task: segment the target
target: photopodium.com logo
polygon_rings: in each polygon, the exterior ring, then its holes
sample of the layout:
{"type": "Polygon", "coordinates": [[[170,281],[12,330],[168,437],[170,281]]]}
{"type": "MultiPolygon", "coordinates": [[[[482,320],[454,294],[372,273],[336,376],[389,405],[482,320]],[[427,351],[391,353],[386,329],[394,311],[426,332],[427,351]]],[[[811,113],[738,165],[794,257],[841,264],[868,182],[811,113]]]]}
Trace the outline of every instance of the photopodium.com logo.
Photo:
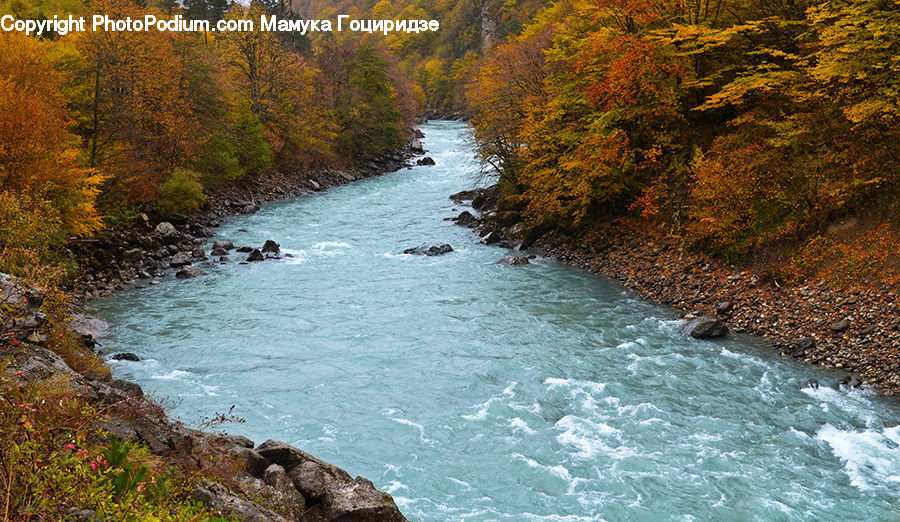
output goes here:
{"type": "Polygon", "coordinates": [[[54,33],[63,36],[71,32],[99,31],[112,32],[141,32],[150,31],[173,32],[252,32],[258,29],[265,32],[295,32],[302,35],[314,32],[331,32],[348,30],[352,32],[373,33],[381,32],[385,35],[392,32],[420,33],[439,31],[440,23],[436,20],[412,19],[408,20],[374,19],[361,20],[351,19],[349,15],[339,15],[334,23],[329,19],[316,20],[279,18],[275,15],[261,16],[258,22],[250,19],[224,19],[212,23],[207,20],[192,20],[179,15],[169,18],[162,18],[152,15],[136,18],[113,19],[106,15],[96,14],[89,18],[69,16],[65,18],[55,16],[51,19],[18,19],[11,15],[0,16],[0,30],[7,32],[20,32],[30,35],[43,35],[54,33]]]}

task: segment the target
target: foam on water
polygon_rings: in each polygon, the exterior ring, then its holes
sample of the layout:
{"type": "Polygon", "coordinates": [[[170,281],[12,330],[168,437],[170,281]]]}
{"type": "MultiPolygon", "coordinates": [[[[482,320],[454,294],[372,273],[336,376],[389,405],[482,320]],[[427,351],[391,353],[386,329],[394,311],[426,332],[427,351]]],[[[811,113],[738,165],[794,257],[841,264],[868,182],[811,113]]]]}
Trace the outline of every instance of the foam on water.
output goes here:
{"type": "Polygon", "coordinates": [[[861,489],[871,489],[879,485],[900,483],[900,426],[881,430],[841,430],[827,423],[817,432],[816,439],[827,442],[835,456],[841,460],[853,485],[861,489]]]}
{"type": "Polygon", "coordinates": [[[248,422],[226,427],[253,440],[281,439],[367,478],[392,495],[411,520],[875,520],[895,518],[900,502],[900,407],[871,393],[839,389],[840,375],[787,361],[749,337],[699,341],[681,336],[676,312],[644,302],[621,287],[546,259],[521,268],[496,265],[505,250],[480,244],[471,230],[443,220],[467,208],[446,197],[484,179],[459,123],[425,125],[424,145],[437,163],[354,183],[298,199],[264,206],[258,213],[225,222],[216,238],[257,245],[274,238],[293,258],[250,265],[210,265],[207,276],[123,293],[99,304],[99,313],[113,324],[103,340],[112,352],[136,352],[144,361],[112,364],[114,375],[138,381],[149,394],[172,399],[174,414],[189,424],[235,406],[234,413],[248,422]],[[399,254],[424,242],[447,242],[455,252],[432,258],[399,254]],[[822,384],[818,389],[802,386],[810,377],[822,384]]]}

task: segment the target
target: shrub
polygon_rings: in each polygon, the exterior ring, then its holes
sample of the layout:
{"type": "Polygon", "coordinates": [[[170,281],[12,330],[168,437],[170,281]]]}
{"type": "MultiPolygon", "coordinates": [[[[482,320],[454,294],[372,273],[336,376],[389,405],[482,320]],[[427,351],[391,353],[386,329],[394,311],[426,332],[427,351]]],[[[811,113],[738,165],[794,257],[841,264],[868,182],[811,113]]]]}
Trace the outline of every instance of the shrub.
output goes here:
{"type": "Polygon", "coordinates": [[[195,172],[184,169],[175,169],[159,188],[159,196],[158,205],[163,211],[174,214],[181,214],[193,211],[201,207],[206,201],[202,185],[198,180],[200,176],[195,172]]]}
{"type": "Polygon", "coordinates": [[[191,484],[181,471],[151,456],[145,447],[121,440],[88,426],[104,414],[74,392],[74,388],[62,378],[25,385],[9,377],[5,364],[0,362],[0,451],[0,512],[5,520],[63,520],[71,507],[94,510],[100,520],[211,520],[214,515],[185,497],[191,484]]]}

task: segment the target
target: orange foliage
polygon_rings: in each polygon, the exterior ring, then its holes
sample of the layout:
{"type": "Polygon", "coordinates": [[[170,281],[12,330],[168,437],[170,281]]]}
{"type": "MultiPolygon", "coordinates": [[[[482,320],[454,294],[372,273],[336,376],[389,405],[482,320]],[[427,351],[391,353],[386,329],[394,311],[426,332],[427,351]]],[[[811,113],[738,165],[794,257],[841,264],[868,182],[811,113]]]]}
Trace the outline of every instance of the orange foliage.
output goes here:
{"type": "Polygon", "coordinates": [[[77,235],[91,233],[102,225],[93,204],[102,178],[95,170],[82,167],[78,160],[77,140],[66,129],[70,122],[66,110],[66,101],[60,92],[63,78],[48,62],[46,51],[40,42],[17,33],[2,33],[0,37],[0,145],[0,189],[8,194],[18,194],[36,200],[50,201],[52,211],[57,212],[64,232],[77,235]]]}

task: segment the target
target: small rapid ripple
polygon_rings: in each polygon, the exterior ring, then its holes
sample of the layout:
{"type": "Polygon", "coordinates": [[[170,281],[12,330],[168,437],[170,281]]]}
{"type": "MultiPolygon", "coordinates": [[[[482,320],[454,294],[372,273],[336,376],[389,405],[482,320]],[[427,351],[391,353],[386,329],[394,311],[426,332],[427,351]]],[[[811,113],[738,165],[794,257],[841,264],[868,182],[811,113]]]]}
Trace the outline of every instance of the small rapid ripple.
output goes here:
{"type": "Polygon", "coordinates": [[[900,430],[897,404],[864,392],[835,390],[838,375],[778,358],[752,338],[737,337],[715,342],[690,341],[677,333],[675,315],[589,274],[540,258],[525,268],[496,265],[501,249],[478,244],[471,232],[442,219],[464,210],[446,197],[477,182],[479,171],[462,124],[442,122],[426,125],[424,144],[438,165],[405,170],[295,200],[265,206],[258,214],[235,218],[220,229],[219,237],[254,246],[271,237],[295,257],[284,261],[210,267],[206,277],[122,293],[98,304],[100,314],[113,325],[104,342],[117,351],[136,351],[145,361],[113,363],[115,375],[135,380],[170,406],[174,414],[190,424],[235,405],[234,413],[248,422],[226,427],[260,442],[267,438],[282,439],[371,480],[394,496],[407,517],[418,520],[787,520],[896,519],[900,494],[900,430]],[[456,252],[432,258],[399,254],[425,241],[450,242],[456,252]],[[817,389],[801,387],[812,376],[823,384],[817,389]]]}

